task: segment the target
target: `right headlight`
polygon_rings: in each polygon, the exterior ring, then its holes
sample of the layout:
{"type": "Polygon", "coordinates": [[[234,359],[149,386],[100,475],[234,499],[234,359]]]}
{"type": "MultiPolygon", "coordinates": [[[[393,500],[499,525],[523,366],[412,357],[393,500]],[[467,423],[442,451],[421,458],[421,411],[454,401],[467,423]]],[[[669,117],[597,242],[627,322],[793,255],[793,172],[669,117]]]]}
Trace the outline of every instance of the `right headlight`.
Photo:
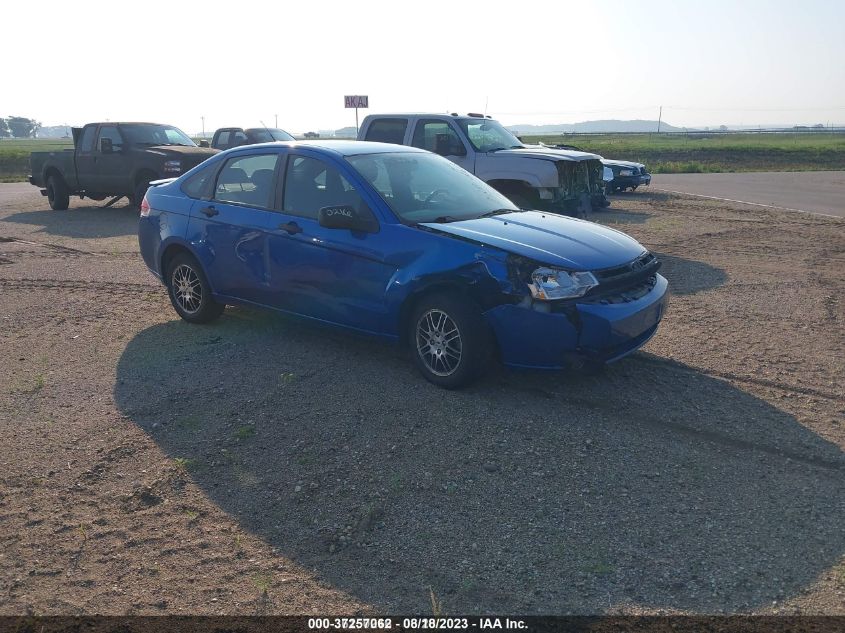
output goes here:
{"type": "Polygon", "coordinates": [[[531,281],[528,286],[534,299],[543,300],[551,300],[581,297],[592,288],[598,285],[598,281],[591,272],[572,272],[546,267],[542,267],[535,270],[531,275],[531,281]]]}

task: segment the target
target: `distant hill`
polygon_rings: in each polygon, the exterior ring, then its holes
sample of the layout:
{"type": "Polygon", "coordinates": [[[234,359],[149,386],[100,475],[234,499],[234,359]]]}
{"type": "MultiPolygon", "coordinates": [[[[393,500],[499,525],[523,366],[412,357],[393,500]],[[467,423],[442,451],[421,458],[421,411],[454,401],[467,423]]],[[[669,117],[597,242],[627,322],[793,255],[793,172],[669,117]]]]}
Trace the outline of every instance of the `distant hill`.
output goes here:
{"type": "MultiPolygon", "coordinates": [[[[658,124],[656,120],[599,120],[568,124],[533,125],[527,124],[506,126],[510,130],[526,136],[562,133],[591,133],[614,132],[656,132],[658,124]]],[[[660,132],[680,132],[684,129],[669,125],[665,122],[660,122],[660,132]]]]}

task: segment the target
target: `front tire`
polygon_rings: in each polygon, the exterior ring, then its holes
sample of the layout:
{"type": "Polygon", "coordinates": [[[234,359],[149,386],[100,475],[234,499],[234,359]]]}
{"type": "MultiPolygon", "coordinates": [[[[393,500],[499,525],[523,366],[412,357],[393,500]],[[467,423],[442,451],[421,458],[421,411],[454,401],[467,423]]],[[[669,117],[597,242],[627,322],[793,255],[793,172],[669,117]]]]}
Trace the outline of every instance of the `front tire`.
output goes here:
{"type": "Polygon", "coordinates": [[[69,207],[69,192],[66,184],[60,175],[50,175],[47,180],[46,186],[48,201],[52,210],[67,210],[69,207]]]}
{"type": "Polygon", "coordinates": [[[173,258],[168,267],[167,280],[168,293],[173,306],[179,316],[190,323],[205,323],[215,320],[223,313],[225,306],[213,300],[209,283],[201,267],[195,258],[186,253],[180,253],[173,258]]]}
{"type": "Polygon", "coordinates": [[[477,306],[466,299],[446,293],[439,293],[423,298],[414,309],[411,319],[410,345],[414,363],[427,380],[441,387],[455,389],[469,384],[479,377],[490,354],[491,348],[490,332],[477,306]]]}

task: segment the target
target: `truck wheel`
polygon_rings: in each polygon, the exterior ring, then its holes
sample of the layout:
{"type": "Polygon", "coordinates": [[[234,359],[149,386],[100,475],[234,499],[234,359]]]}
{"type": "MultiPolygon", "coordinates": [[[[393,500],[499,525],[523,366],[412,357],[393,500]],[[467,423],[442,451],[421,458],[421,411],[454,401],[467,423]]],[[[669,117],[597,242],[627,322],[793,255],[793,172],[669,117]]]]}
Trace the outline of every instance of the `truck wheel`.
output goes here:
{"type": "Polygon", "coordinates": [[[50,175],[47,180],[46,186],[48,201],[52,210],[67,210],[69,207],[69,192],[67,186],[61,176],[55,175],[50,175]]]}
{"type": "Polygon", "coordinates": [[[166,282],[170,299],[175,310],[184,320],[193,323],[205,323],[215,320],[223,313],[225,306],[213,300],[210,286],[202,269],[195,258],[187,253],[180,253],[173,258],[168,267],[166,282]]]}
{"type": "Polygon", "coordinates": [[[138,184],[135,189],[132,202],[135,208],[140,209],[143,199],[150,185],[150,179],[142,179],[138,184]]]}
{"type": "Polygon", "coordinates": [[[484,322],[479,309],[471,302],[461,297],[445,293],[428,296],[415,307],[410,324],[411,328],[410,345],[415,364],[426,379],[439,386],[449,389],[455,389],[469,384],[481,374],[491,350],[489,330],[484,322]]]}

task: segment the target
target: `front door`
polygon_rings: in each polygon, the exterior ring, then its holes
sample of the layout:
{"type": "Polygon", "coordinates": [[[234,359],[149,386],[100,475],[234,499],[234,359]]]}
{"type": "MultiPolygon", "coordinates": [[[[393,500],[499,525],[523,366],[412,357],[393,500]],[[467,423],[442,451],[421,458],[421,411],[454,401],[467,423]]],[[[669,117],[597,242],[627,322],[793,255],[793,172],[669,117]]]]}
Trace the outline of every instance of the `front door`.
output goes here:
{"type": "Polygon", "coordinates": [[[132,184],[130,180],[131,166],[123,149],[128,149],[116,125],[102,125],[99,130],[97,141],[94,148],[93,157],[95,172],[92,179],[92,190],[111,193],[132,193],[132,184]],[[103,151],[104,145],[110,144],[110,151],[103,151]]]}
{"type": "Polygon", "coordinates": [[[448,121],[437,119],[419,119],[415,125],[411,145],[423,149],[436,153],[452,161],[471,173],[474,173],[474,161],[457,132],[448,121]]]}
{"type": "Polygon", "coordinates": [[[285,176],[279,226],[270,236],[270,262],[276,306],[289,311],[325,321],[372,332],[380,332],[391,327],[386,322],[385,294],[396,268],[385,261],[390,246],[371,209],[357,189],[350,182],[346,168],[308,154],[307,150],[296,150],[289,155],[285,176]],[[361,217],[368,215],[373,219],[371,232],[324,228],[318,222],[318,212],[322,207],[353,206],[361,217]]]}

